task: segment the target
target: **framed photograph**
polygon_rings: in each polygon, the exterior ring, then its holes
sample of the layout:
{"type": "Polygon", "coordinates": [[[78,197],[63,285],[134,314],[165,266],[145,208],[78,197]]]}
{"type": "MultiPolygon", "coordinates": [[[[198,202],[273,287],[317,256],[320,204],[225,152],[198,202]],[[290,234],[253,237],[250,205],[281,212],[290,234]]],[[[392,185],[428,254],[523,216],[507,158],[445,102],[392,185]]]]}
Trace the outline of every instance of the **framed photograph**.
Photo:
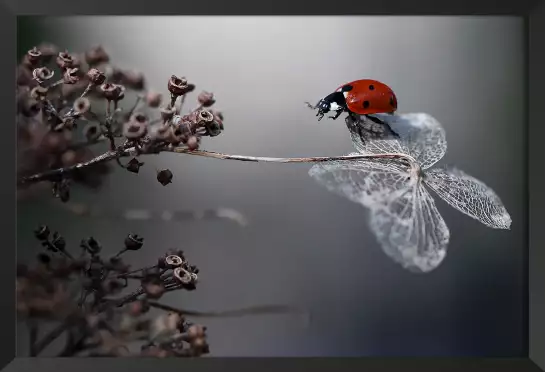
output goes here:
{"type": "Polygon", "coordinates": [[[545,203],[544,149],[545,5],[543,1],[398,2],[234,4],[218,1],[179,3],[168,1],[116,3],[99,0],[84,2],[5,1],[2,23],[7,55],[16,54],[16,65],[3,68],[6,81],[5,121],[17,120],[2,136],[6,179],[16,163],[16,182],[3,182],[5,294],[2,365],[6,370],[109,369],[273,370],[464,371],[545,371],[545,233],[540,226],[545,203]]]}

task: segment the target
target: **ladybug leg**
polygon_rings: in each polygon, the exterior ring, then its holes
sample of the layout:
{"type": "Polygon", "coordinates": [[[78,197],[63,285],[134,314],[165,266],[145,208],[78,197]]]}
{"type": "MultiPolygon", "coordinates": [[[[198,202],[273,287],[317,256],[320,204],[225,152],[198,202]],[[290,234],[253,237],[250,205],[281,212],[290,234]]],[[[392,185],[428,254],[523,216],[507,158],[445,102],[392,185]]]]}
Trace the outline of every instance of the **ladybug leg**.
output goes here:
{"type": "Polygon", "coordinates": [[[388,124],[382,120],[374,116],[370,115],[366,115],[367,118],[372,121],[378,124],[383,126],[388,129],[391,135],[396,138],[400,138],[399,134],[392,130],[389,124],[388,124]]]}
{"type": "Polygon", "coordinates": [[[330,116],[328,117],[332,119],[335,120],[341,115],[343,111],[341,110],[335,112],[337,113],[333,116],[330,116]]]}

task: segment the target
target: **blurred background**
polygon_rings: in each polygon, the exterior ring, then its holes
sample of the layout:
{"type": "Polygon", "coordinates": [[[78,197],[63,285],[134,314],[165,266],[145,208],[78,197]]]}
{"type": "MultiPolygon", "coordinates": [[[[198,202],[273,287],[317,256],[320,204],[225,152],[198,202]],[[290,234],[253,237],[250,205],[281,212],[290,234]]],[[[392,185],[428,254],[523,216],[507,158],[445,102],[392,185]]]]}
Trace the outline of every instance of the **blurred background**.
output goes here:
{"type": "MultiPolygon", "coordinates": [[[[450,149],[441,163],[452,163],[491,186],[499,194],[513,219],[511,231],[493,231],[437,200],[438,206],[452,233],[448,256],[440,267],[427,275],[416,275],[403,270],[383,253],[367,227],[365,209],[327,191],[306,175],[310,165],[269,164],[226,161],[171,154],[147,157],[139,175],[116,169],[98,191],[76,190],[72,199],[101,207],[194,210],[222,207],[237,209],[250,220],[246,228],[225,220],[173,222],[112,222],[104,219],[77,217],[56,206],[51,194],[18,201],[18,255],[21,260],[34,256],[40,249],[31,231],[43,222],[62,232],[70,245],[91,234],[116,252],[128,232],[137,232],[146,239],[146,248],[132,256],[133,262],[147,264],[169,247],[181,247],[201,271],[197,292],[173,292],[165,301],[175,306],[203,310],[222,310],[262,304],[290,304],[312,311],[312,323],[306,328],[299,317],[290,315],[267,315],[225,319],[206,319],[212,356],[524,356],[526,340],[525,235],[524,119],[525,95],[524,26],[522,18],[501,17],[100,17],[27,17],[19,19],[19,57],[32,47],[46,40],[72,52],[82,52],[100,43],[116,65],[143,71],[149,87],[165,94],[169,75],[185,76],[198,87],[187,101],[186,109],[195,104],[196,95],[202,89],[216,93],[217,108],[225,114],[225,130],[218,138],[204,140],[201,148],[234,154],[286,157],[290,156],[339,155],[353,151],[343,120],[317,122],[313,112],[304,106],[305,101],[315,102],[344,82],[364,78],[378,79],[390,85],[398,96],[400,112],[428,112],[445,126],[450,149]],[[155,171],[167,167],[174,172],[174,183],[164,188],[156,180],[155,171]]],[[[26,354],[26,334],[19,334],[18,354],[26,354]]]]}

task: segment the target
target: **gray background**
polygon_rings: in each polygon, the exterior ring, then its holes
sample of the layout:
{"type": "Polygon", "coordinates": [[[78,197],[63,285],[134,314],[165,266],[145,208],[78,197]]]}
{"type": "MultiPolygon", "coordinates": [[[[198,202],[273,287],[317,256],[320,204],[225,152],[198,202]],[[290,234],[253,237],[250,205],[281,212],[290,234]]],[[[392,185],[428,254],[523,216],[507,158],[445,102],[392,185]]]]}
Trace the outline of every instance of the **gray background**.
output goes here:
{"type": "Polygon", "coordinates": [[[41,205],[20,204],[18,215],[19,256],[37,251],[28,230],[45,220],[74,242],[92,233],[104,242],[119,246],[126,232],[136,230],[148,240],[148,249],[139,254],[141,261],[154,259],[162,248],[180,244],[201,270],[202,281],[197,292],[169,297],[167,302],[208,311],[265,303],[288,303],[311,309],[314,321],[305,329],[296,316],[274,316],[208,320],[213,355],[360,355],[365,356],[422,355],[523,356],[525,334],[524,223],[525,217],[523,176],[524,60],[522,19],[498,17],[74,17],[43,19],[40,26],[48,40],[78,52],[98,43],[105,46],[117,64],[145,71],[152,87],[163,90],[170,74],[186,75],[200,88],[214,91],[226,116],[226,131],[220,137],[204,142],[204,148],[239,154],[276,156],[336,155],[353,151],[342,120],[316,122],[313,114],[301,104],[306,100],[315,101],[343,82],[369,76],[387,83],[397,92],[401,112],[429,112],[446,126],[450,150],[443,161],[453,163],[493,187],[501,197],[514,220],[511,232],[491,230],[438,202],[452,235],[449,255],[440,268],[425,276],[405,272],[382,253],[365,224],[365,210],[324,190],[306,175],[309,166],[241,163],[168,155],[147,159],[147,168],[138,176],[118,171],[99,195],[78,195],[80,199],[123,207],[195,209],[222,206],[238,209],[252,220],[244,230],[226,222],[194,222],[182,224],[130,223],[110,225],[104,221],[80,220],[41,205]],[[155,181],[154,167],[170,167],[178,181],[165,189],[155,181]]]}

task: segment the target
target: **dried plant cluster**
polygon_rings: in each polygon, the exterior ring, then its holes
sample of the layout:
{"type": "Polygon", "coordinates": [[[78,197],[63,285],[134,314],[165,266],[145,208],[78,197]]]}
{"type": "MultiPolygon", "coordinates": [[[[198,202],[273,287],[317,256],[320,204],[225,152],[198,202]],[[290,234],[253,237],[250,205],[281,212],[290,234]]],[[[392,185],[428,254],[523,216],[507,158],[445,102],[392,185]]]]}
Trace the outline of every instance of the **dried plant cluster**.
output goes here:
{"type": "MultiPolygon", "coordinates": [[[[224,130],[222,113],[211,108],[215,102],[214,93],[203,91],[197,96],[198,106],[185,115],[182,111],[186,96],[196,89],[186,78],[172,75],[166,83],[169,97],[163,105],[163,94],[147,89],[143,73],[115,68],[110,62],[110,57],[100,45],[80,55],[58,50],[49,43],[30,49],[20,63],[17,73],[17,95],[19,143],[18,152],[19,157],[18,184],[23,186],[41,181],[51,181],[54,195],[66,202],[70,196],[70,183],[76,182],[95,187],[100,185],[101,176],[108,171],[107,162],[115,160],[118,165],[130,172],[137,173],[143,164],[138,157],[144,154],[154,154],[175,149],[191,151],[197,150],[203,136],[213,137],[218,135],[224,130]],[[137,93],[136,101],[129,110],[123,110],[121,103],[131,90],[137,93]],[[109,151],[97,156],[88,147],[99,142],[107,142],[109,151]],[[122,163],[121,158],[132,157],[128,162],[122,163]]],[[[157,180],[164,186],[172,182],[173,174],[169,169],[157,171],[157,180]]]]}
{"type": "MultiPolygon", "coordinates": [[[[98,189],[111,169],[109,162],[114,162],[125,170],[136,174],[144,163],[139,160],[140,155],[165,152],[197,153],[202,137],[215,137],[223,131],[223,115],[211,108],[216,101],[212,93],[204,91],[197,95],[197,106],[187,114],[182,111],[186,96],[195,90],[195,86],[182,77],[171,76],[166,83],[168,98],[163,105],[163,94],[147,89],[143,74],[113,66],[107,53],[100,45],[80,55],[59,50],[51,44],[43,44],[26,52],[17,70],[18,186],[19,193],[32,185],[48,185],[59,200],[66,203],[70,198],[71,185],[78,184],[98,189]],[[126,111],[121,104],[131,92],[136,94],[136,102],[126,111]],[[91,148],[99,143],[108,146],[107,151],[96,154],[91,148]]],[[[93,237],[81,241],[79,255],[67,248],[67,241],[57,232],[51,232],[47,226],[41,226],[34,234],[46,251],[39,254],[36,263],[30,266],[19,262],[17,274],[17,319],[29,327],[31,356],[43,355],[63,335],[67,343],[58,356],[125,356],[196,357],[209,353],[205,327],[188,322],[186,316],[222,317],[295,312],[299,310],[284,306],[266,305],[225,311],[203,312],[173,308],[157,301],[167,292],[196,289],[198,267],[189,264],[181,250],[170,250],[146,267],[135,269],[125,262],[125,254],[142,249],[144,239],[134,234],[127,235],[121,252],[106,258],[102,245],[93,237]],[[51,331],[47,329],[52,322],[58,323],[51,331]],[[154,316],[159,309],[163,314],[154,316]]],[[[167,169],[157,170],[157,181],[165,186],[173,181],[173,173],[167,169]]],[[[237,219],[232,210],[221,209],[212,213],[222,218],[237,219]]]]}
{"type": "Polygon", "coordinates": [[[79,254],[68,249],[65,239],[57,232],[51,232],[47,226],[41,226],[35,232],[36,237],[44,248],[44,252],[40,253],[35,264],[31,266],[19,264],[17,270],[17,306],[18,320],[27,322],[31,331],[30,352],[33,357],[39,355],[57,338],[65,334],[66,344],[58,356],[120,356],[193,357],[209,353],[204,326],[191,323],[185,319],[186,312],[158,302],[165,293],[183,290],[190,291],[196,289],[198,268],[190,264],[181,250],[168,250],[147,267],[133,268],[125,259],[127,253],[140,250],[145,240],[137,235],[129,234],[125,239],[123,248],[116,254],[106,258],[102,253],[103,248],[99,241],[92,237],[81,240],[79,254]],[[57,327],[40,336],[41,325],[48,324],[53,321],[59,322],[57,327]],[[165,310],[155,317],[149,316],[150,307],[165,310]]]}

